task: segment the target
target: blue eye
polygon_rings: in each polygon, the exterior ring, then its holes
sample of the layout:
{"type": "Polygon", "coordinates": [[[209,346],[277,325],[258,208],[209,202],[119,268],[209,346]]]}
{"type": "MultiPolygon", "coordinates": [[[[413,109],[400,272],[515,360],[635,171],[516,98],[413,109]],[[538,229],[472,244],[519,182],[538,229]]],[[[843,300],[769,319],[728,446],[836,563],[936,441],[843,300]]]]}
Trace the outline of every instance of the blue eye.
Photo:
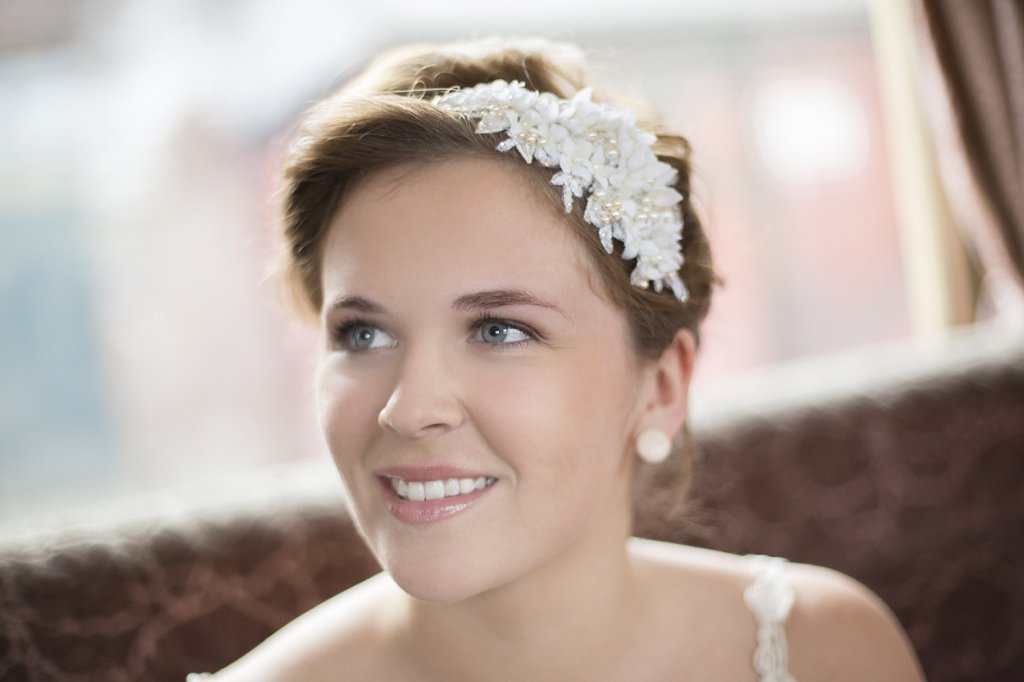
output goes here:
{"type": "Polygon", "coordinates": [[[342,346],[350,350],[355,350],[359,351],[393,347],[396,345],[395,339],[386,332],[374,325],[357,321],[343,325],[337,330],[336,337],[342,346]]]}
{"type": "Polygon", "coordinates": [[[519,327],[503,321],[485,321],[479,325],[481,339],[486,343],[493,345],[503,345],[519,343],[530,340],[531,336],[524,330],[519,327]]]}

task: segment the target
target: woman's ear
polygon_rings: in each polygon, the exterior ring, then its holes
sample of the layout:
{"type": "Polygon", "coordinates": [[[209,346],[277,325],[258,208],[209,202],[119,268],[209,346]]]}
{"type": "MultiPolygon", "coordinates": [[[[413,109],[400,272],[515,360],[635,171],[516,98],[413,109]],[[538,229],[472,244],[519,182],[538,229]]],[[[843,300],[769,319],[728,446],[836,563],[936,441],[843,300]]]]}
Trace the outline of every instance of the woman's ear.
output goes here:
{"type": "Polygon", "coordinates": [[[687,417],[689,388],[692,376],[696,350],[695,338],[689,330],[680,329],[655,363],[649,366],[645,379],[645,402],[637,424],[637,431],[652,427],[657,428],[673,439],[683,427],[687,417]]]}

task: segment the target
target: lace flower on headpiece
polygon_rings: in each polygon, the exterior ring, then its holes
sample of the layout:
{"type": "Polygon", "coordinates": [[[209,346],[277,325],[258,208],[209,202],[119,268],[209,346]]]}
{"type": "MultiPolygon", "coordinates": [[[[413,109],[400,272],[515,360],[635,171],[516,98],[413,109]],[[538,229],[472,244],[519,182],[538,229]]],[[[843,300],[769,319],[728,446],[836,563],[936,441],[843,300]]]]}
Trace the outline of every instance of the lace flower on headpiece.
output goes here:
{"type": "Polygon", "coordinates": [[[527,89],[523,82],[498,80],[463,89],[455,89],[434,98],[433,103],[445,110],[479,120],[475,131],[480,134],[505,132],[509,136],[496,147],[503,152],[516,149],[527,163],[537,162],[546,167],[558,169],[550,183],[561,187],[565,212],[571,213],[574,198],[586,197],[584,219],[596,228],[606,253],[613,253],[613,239],[623,243],[622,259],[636,259],[630,283],[641,288],[652,286],[658,293],[667,285],[679,300],[687,301],[688,291],[677,273],[684,261],[680,244],[683,222],[680,204],[684,197],[675,189],[676,169],[658,159],[651,148],[657,137],[636,128],[632,113],[591,101],[591,88],[583,89],[569,100],[527,89]]]}

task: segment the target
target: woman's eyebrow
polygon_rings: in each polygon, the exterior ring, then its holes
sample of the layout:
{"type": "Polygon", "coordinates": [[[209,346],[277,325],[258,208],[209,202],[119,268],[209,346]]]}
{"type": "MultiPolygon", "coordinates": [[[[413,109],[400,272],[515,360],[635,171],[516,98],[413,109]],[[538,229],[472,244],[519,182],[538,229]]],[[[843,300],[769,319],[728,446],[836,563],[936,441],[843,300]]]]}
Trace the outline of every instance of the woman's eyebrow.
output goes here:
{"type": "Polygon", "coordinates": [[[458,310],[471,311],[477,311],[506,306],[525,305],[539,306],[553,310],[568,318],[567,314],[555,304],[544,300],[526,291],[519,289],[498,289],[471,293],[459,297],[453,303],[453,307],[458,310]]]}
{"type": "Polygon", "coordinates": [[[366,298],[359,296],[340,296],[331,300],[325,308],[325,313],[329,313],[338,309],[351,309],[366,313],[384,314],[384,308],[380,305],[366,298]]]}

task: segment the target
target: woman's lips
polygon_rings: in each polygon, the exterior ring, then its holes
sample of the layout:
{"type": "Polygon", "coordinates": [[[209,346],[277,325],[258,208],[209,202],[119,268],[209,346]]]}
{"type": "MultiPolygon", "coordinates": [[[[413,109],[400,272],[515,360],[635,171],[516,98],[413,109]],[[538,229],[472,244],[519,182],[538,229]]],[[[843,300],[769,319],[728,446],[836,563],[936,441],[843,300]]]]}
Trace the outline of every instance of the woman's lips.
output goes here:
{"type": "Polygon", "coordinates": [[[384,494],[386,504],[393,515],[401,521],[413,524],[433,523],[456,515],[474,504],[490,491],[498,481],[495,477],[483,475],[469,475],[479,473],[445,467],[428,467],[430,468],[402,469],[400,477],[397,470],[391,469],[378,475],[384,494]]]}

